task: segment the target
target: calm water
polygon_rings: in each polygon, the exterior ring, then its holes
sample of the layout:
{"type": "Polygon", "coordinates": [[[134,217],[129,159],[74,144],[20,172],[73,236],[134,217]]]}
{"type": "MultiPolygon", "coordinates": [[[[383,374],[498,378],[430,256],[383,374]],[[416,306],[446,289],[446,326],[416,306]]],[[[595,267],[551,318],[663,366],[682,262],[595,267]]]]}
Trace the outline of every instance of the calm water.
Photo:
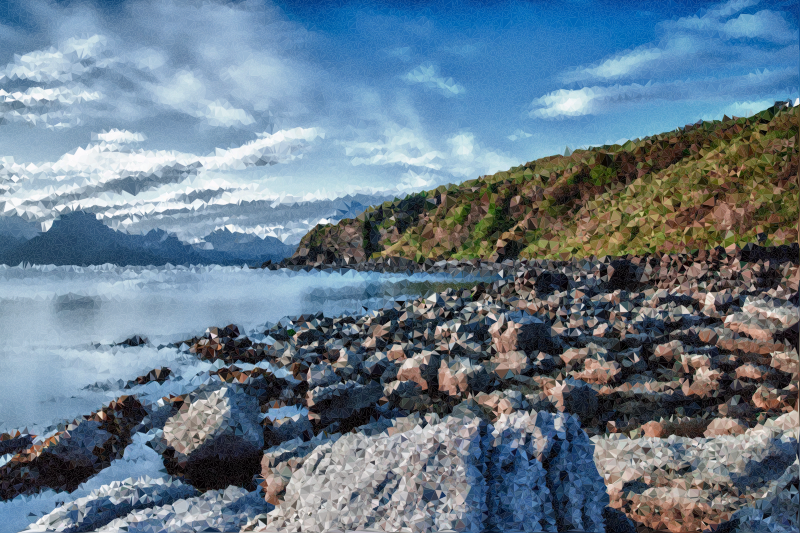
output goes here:
{"type": "Polygon", "coordinates": [[[238,267],[151,268],[143,267],[0,267],[0,431],[26,428],[39,435],[50,425],[88,413],[121,394],[135,392],[145,398],[156,399],[169,393],[180,394],[200,382],[215,366],[197,361],[193,355],[167,345],[202,334],[208,326],[238,325],[240,330],[258,341],[266,326],[283,318],[322,311],[329,316],[383,307],[388,301],[443,290],[443,284],[478,280],[469,276],[455,278],[446,274],[404,274],[299,272],[242,269],[238,267]],[[177,377],[162,385],[152,383],[129,392],[122,389],[124,382],[159,366],[169,366],[177,377]],[[149,338],[148,346],[135,347],[111,346],[136,334],[149,338]]]}

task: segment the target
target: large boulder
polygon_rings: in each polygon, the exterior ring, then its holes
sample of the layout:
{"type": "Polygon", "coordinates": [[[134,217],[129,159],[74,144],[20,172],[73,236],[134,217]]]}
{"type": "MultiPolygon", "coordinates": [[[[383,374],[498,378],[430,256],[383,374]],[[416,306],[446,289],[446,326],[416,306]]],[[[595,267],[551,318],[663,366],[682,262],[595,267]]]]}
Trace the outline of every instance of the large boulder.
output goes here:
{"type": "Polygon", "coordinates": [[[463,409],[460,416],[449,416],[440,421],[436,415],[427,415],[424,420],[405,425],[398,423],[377,434],[348,434],[318,446],[291,475],[282,500],[274,511],[259,517],[245,529],[280,533],[366,530],[427,532],[450,531],[479,533],[488,529],[499,532],[556,530],[563,531],[574,529],[604,533],[603,510],[607,501],[602,479],[593,464],[591,443],[575,418],[564,414],[518,413],[502,417],[494,426],[463,409]]]}
{"type": "Polygon", "coordinates": [[[264,441],[263,429],[260,423],[261,415],[258,399],[247,394],[240,385],[218,384],[193,393],[188,397],[175,415],[168,419],[152,446],[162,454],[168,472],[173,475],[183,475],[195,486],[202,489],[221,489],[230,485],[249,486],[253,476],[258,472],[264,441]]]}
{"type": "Polygon", "coordinates": [[[704,531],[730,520],[736,512],[746,507],[758,506],[784,491],[788,500],[779,505],[788,505],[792,497],[791,480],[796,468],[799,427],[798,414],[794,411],[737,435],[723,435],[710,438],[691,438],[672,436],[667,438],[647,437],[631,439],[621,434],[594,437],[595,446],[594,453],[595,462],[606,483],[612,507],[623,511],[634,521],[651,529],[665,529],[676,533],[704,531]]]}

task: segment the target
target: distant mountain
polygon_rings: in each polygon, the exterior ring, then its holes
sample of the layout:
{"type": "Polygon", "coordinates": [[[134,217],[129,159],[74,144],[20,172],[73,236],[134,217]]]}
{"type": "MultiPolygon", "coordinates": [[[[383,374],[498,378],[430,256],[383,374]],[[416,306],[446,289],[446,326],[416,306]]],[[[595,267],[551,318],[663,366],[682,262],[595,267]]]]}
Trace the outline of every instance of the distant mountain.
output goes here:
{"type": "Polygon", "coordinates": [[[300,264],[361,262],[370,258],[403,257],[417,261],[478,258],[494,261],[518,258],[555,259],[611,255],[688,252],[692,250],[759,242],[768,247],[796,242],[798,213],[798,120],[800,108],[779,103],[753,116],[702,122],[650,137],[542,158],[492,175],[408,196],[371,207],[354,218],[317,226],[304,236],[289,263],[300,264]]]}
{"type": "Polygon", "coordinates": [[[23,262],[38,264],[71,265],[97,265],[107,263],[136,266],[175,264],[207,264],[240,265],[246,263],[259,264],[269,259],[277,261],[291,254],[295,248],[256,238],[250,242],[237,242],[237,237],[229,232],[209,236],[220,245],[212,250],[201,250],[187,244],[159,229],[153,230],[144,235],[132,235],[112,230],[90,213],[77,212],[64,215],[52,225],[49,231],[29,239],[0,234],[0,264],[17,265],[23,262]]]}
{"type": "Polygon", "coordinates": [[[253,234],[232,232],[227,229],[222,229],[209,234],[203,240],[212,248],[202,248],[196,245],[194,246],[198,253],[206,257],[215,258],[224,256],[239,259],[239,264],[243,261],[251,261],[262,262],[267,260],[278,261],[292,255],[297,246],[284,244],[279,238],[270,237],[261,238],[253,234]]]}

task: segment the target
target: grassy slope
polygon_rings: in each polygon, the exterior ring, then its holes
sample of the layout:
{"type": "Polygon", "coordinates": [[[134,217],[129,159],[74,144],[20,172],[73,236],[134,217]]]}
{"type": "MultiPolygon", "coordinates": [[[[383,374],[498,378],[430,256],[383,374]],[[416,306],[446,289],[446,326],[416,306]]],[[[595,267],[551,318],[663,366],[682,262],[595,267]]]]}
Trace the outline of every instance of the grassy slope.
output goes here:
{"type": "Polygon", "coordinates": [[[557,258],[690,251],[696,249],[757,242],[757,233],[767,234],[766,246],[797,242],[798,198],[798,153],[795,145],[800,107],[780,110],[771,108],[751,117],[707,122],[629,143],[575,151],[571,156],[550,156],[493,175],[421,193],[373,207],[355,219],[345,219],[334,225],[317,226],[303,238],[293,258],[308,262],[346,258],[351,262],[371,257],[401,256],[419,261],[449,259],[557,258]]]}

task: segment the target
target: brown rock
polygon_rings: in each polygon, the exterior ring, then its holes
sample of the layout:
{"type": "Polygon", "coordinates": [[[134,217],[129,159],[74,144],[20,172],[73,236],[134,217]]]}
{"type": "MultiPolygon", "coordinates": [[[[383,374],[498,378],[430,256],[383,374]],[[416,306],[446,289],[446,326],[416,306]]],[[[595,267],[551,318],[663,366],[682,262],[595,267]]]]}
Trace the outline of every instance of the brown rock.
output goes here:
{"type": "Polygon", "coordinates": [[[424,390],[428,390],[428,380],[437,374],[440,362],[440,358],[439,353],[425,350],[406,360],[398,371],[397,378],[398,381],[414,381],[424,390]]]}
{"type": "Polygon", "coordinates": [[[704,437],[709,438],[724,435],[741,435],[749,428],[746,424],[738,420],[730,418],[717,418],[710,423],[704,433],[704,437]]]}
{"type": "Polygon", "coordinates": [[[570,373],[576,378],[594,384],[606,384],[615,382],[621,377],[621,365],[615,361],[606,361],[602,359],[589,358],[584,361],[584,370],[580,372],[574,372],[570,373]]]}
{"type": "Polygon", "coordinates": [[[510,351],[497,354],[490,359],[491,367],[494,373],[502,379],[509,379],[522,374],[530,368],[530,362],[528,357],[523,351],[510,351]]]}

